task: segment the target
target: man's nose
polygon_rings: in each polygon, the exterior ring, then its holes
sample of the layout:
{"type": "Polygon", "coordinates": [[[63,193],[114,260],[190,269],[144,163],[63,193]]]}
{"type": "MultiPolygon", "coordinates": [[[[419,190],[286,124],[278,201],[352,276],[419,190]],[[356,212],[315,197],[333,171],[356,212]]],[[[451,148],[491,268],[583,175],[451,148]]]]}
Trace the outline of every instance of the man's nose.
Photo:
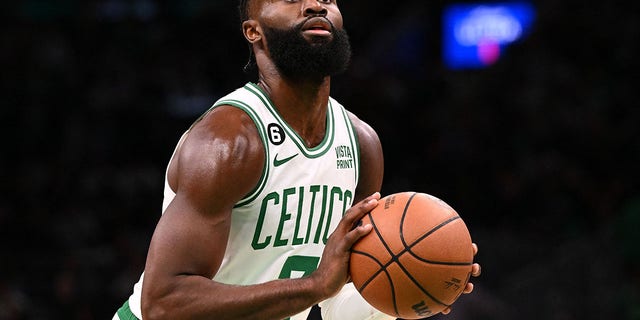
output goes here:
{"type": "Polygon", "coordinates": [[[322,2],[317,0],[303,0],[303,6],[302,8],[304,17],[305,16],[326,16],[327,12],[326,8],[322,2]]]}

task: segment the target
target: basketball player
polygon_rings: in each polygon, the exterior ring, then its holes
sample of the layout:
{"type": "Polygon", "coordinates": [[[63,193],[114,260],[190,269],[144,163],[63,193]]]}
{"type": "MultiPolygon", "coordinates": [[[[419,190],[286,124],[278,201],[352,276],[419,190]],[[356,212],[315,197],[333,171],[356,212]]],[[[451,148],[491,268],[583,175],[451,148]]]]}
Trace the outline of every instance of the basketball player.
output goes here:
{"type": "Polygon", "coordinates": [[[127,302],[115,314],[113,319],[307,319],[312,306],[319,304],[323,319],[393,319],[376,311],[365,302],[348,282],[349,251],[353,244],[372,229],[371,225],[358,225],[361,217],[376,206],[383,177],[383,157],[380,142],[374,130],[330,97],[330,77],[346,69],[351,53],[341,14],[335,0],[241,0],[240,5],[243,34],[250,45],[259,76],[258,83],[249,83],[220,99],[183,134],[167,167],[163,212],[152,237],[144,271],[127,302]]]}

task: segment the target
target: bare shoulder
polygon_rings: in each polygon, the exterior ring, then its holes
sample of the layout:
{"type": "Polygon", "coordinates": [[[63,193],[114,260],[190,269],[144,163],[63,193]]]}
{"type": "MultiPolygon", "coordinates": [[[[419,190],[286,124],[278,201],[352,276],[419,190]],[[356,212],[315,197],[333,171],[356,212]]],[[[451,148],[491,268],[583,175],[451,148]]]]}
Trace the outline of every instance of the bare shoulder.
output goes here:
{"type": "Polygon", "coordinates": [[[375,132],[374,128],[351,112],[348,112],[349,117],[356,131],[360,143],[369,144],[376,144],[380,145],[380,141],[376,131],[375,132]]]}
{"type": "Polygon", "coordinates": [[[167,206],[160,218],[151,241],[145,267],[145,277],[143,293],[143,303],[157,299],[164,299],[171,294],[180,295],[180,290],[175,290],[180,282],[178,275],[199,275],[205,278],[212,278],[218,270],[224,255],[230,227],[233,206],[253,189],[261,177],[264,160],[263,146],[255,125],[249,116],[239,109],[231,106],[219,106],[202,116],[187,132],[181,140],[168,170],[168,177],[175,196],[167,206]]]}
{"type": "Polygon", "coordinates": [[[382,146],[378,134],[370,125],[349,111],[349,117],[355,129],[358,139],[360,150],[360,174],[354,203],[372,194],[373,192],[380,191],[384,172],[384,159],[382,146]]]}
{"type": "Polygon", "coordinates": [[[208,112],[203,116],[191,127],[178,148],[168,173],[172,187],[176,193],[186,193],[204,205],[208,203],[207,199],[227,199],[225,206],[232,205],[253,189],[258,182],[262,172],[263,164],[265,160],[263,144],[254,122],[245,112],[238,108],[230,106],[219,106],[208,112]]]}

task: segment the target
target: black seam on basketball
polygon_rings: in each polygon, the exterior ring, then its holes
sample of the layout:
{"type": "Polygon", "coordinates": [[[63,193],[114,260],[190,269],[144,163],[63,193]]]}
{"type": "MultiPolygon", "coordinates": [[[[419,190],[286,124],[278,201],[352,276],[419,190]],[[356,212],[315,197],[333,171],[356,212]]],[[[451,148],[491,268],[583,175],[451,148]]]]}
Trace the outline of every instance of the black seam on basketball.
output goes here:
{"type": "MultiPolygon", "coordinates": [[[[352,251],[355,253],[361,254],[365,256],[369,257],[375,261],[381,268],[375,273],[366,281],[363,284],[360,289],[361,290],[365,288],[377,275],[384,271],[386,274],[386,268],[390,263],[382,264],[378,259],[371,255],[367,253],[359,251],[352,251]]],[[[370,222],[378,237],[381,242],[393,258],[393,254],[381,235],[379,229],[378,229],[371,213],[366,214],[369,218],[370,222]]],[[[387,274],[388,278],[390,276],[387,274]]],[[[393,259],[390,260],[393,261],[393,259]]]]}
{"type": "MultiPolygon", "coordinates": [[[[406,216],[407,211],[411,202],[413,198],[417,193],[413,193],[408,200],[404,208],[400,224],[400,229],[399,231],[401,239],[405,249],[401,252],[395,257],[399,257],[406,252],[408,252],[413,256],[421,260],[425,260],[416,256],[410,249],[421,241],[428,236],[449,223],[456,220],[461,218],[457,215],[441,223],[430,230],[411,244],[412,245],[407,244],[404,237],[403,230],[404,221],[406,216]]],[[[408,278],[425,294],[431,298],[435,302],[448,307],[451,306],[437,299],[426,290],[408,271],[402,264],[399,259],[396,260],[397,264],[403,271],[408,278]]]]}
{"type": "MultiPolygon", "coordinates": [[[[400,256],[406,252],[410,252],[407,248],[403,250],[395,256],[391,251],[392,258],[388,264],[388,265],[395,261],[405,274],[420,290],[434,301],[442,305],[449,307],[450,305],[444,303],[429,293],[408,271],[403,265],[400,261],[400,256]]],[[[406,248],[408,247],[406,241],[404,240],[403,227],[407,211],[413,199],[417,194],[415,191],[409,198],[406,203],[401,217],[399,234],[402,242],[405,247],[406,248]]],[[[439,226],[436,226],[427,233],[432,233],[439,226]]],[[[414,242],[413,246],[414,245],[425,237],[421,237],[418,241],[414,242]]],[[[380,239],[384,242],[383,238],[379,235],[380,239]]],[[[394,296],[394,307],[396,302],[394,296]]]]}
{"type": "Polygon", "coordinates": [[[405,240],[401,229],[401,240],[403,244],[406,248],[411,248],[424,239],[446,225],[460,218],[459,216],[455,216],[453,217],[448,219],[444,221],[438,225],[434,227],[423,235],[417,239],[411,244],[408,244],[405,240]]]}
{"type": "Polygon", "coordinates": [[[381,242],[384,246],[388,253],[392,256],[394,255],[392,251],[385,241],[380,232],[371,214],[372,213],[368,213],[368,216],[373,227],[373,228],[381,242]]]}
{"type": "Polygon", "coordinates": [[[361,293],[380,273],[384,272],[388,280],[390,285],[391,293],[393,300],[395,315],[399,315],[397,304],[397,300],[395,292],[395,287],[393,281],[386,268],[389,264],[384,265],[376,258],[372,255],[368,253],[360,251],[352,251],[352,253],[360,254],[370,258],[377,263],[380,267],[377,272],[376,272],[365,281],[357,290],[361,293]]]}
{"type": "Polygon", "coordinates": [[[368,280],[366,280],[358,290],[360,291],[364,289],[377,275],[386,270],[386,265],[383,265],[377,258],[370,254],[366,252],[358,251],[352,251],[352,254],[359,254],[370,258],[379,265],[380,268],[374,274],[370,276],[368,280]]]}
{"type": "Polygon", "coordinates": [[[389,274],[386,269],[395,259],[396,257],[393,252],[385,241],[378,228],[373,217],[370,212],[367,214],[373,227],[380,241],[383,245],[391,257],[388,263],[381,265],[381,269],[372,276],[366,283],[371,282],[380,272],[384,271],[389,281],[392,292],[395,313],[398,314],[394,284],[389,274]]]}
{"type": "Polygon", "coordinates": [[[408,252],[415,258],[423,262],[436,265],[456,266],[469,266],[473,264],[474,263],[460,262],[449,262],[437,261],[433,261],[425,259],[419,257],[414,254],[409,250],[408,252]]]}
{"type": "MultiPolygon", "coordinates": [[[[431,264],[439,265],[460,266],[468,266],[473,264],[473,262],[452,262],[442,261],[428,260],[418,256],[415,254],[410,250],[405,248],[396,256],[399,260],[399,257],[408,252],[410,254],[415,258],[423,262],[431,264]]],[[[387,263],[387,267],[389,264],[391,263],[387,263]]]]}
{"type": "Polygon", "coordinates": [[[452,265],[454,266],[461,265],[459,266],[472,265],[474,261],[468,262],[452,262],[436,261],[428,260],[416,255],[411,249],[423,240],[436,231],[454,221],[461,218],[458,216],[454,216],[438,225],[433,228],[422,236],[416,240],[411,244],[407,244],[404,238],[401,239],[405,247],[404,251],[409,252],[412,256],[421,261],[432,264],[445,265],[452,265]]]}
{"type": "Polygon", "coordinates": [[[397,261],[398,266],[402,269],[406,276],[425,294],[437,303],[448,307],[451,306],[439,300],[432,295],[424,288],[420,284],[408,271],[403,265],[400,261],[397,261]]]}
{"type": "Polygon", "coordinates": [[[394,261],[394,257],[395,257],[392,251],[385,241],[380,232],[371,213],[367,213],[368,216],[375,232],[378,237],[378,238],[385,248],[390,255],[390,260],[385,264],[384,265],[379,261],[375,258],[372,257],[375,261],[379,263],[381,269],[373,275],[372,276],[367,282],[371,281],[374,278],[381,272],[384,271],[386,272],[386,268],[394,261]]]}
{"type": "MultiPolygon", "coordinates": [[[[378,262],[379,266],[380,266],[380,270],[379,270],[371,276],[375,278],[378,274],[384,270],[385,270],[394,263],[398,262],[398,260],[399,256],[395,256],[395,254],[388,262],[383,265],[379,261],[374,258],[375,261],[378,262]]],[[[359,253],[364,255],[371,256],[367,254],[366,253],[357,251],[357,253],[359,253]]],[[[403,253],[407,251],[405,250],[401,252],[403,253]]]]}
{"type": "Polygon", "coordinates": [[[410,204],[417,193],[415,191],[408,199],[403,210],[402,217],[401,217],[399,234],[402,242],[405,247],[407,247],[407,245],[404,239],[404,233],[403,235],[405,217],[410,204]]]}

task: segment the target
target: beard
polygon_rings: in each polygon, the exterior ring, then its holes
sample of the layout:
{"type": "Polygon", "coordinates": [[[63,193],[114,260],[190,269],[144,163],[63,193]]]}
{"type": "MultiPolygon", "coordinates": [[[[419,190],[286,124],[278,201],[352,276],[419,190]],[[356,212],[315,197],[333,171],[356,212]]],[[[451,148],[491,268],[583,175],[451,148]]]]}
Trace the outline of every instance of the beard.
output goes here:
{"type": "Polygon", "coordinates": [[[302,23],[291,29],[285,30],[263,26],[268,45],[271,58],[279,72],[284,76],[293,79],[314,78],[318,80],[326,76],[332,76],[344,72],[348,67],[351,57],[351,48],[347,32],[343,29],[338,30],[331,26],[332,38],[328,39],[320,38],[316,41],[307,41],[302,34],[302,23]]]}

